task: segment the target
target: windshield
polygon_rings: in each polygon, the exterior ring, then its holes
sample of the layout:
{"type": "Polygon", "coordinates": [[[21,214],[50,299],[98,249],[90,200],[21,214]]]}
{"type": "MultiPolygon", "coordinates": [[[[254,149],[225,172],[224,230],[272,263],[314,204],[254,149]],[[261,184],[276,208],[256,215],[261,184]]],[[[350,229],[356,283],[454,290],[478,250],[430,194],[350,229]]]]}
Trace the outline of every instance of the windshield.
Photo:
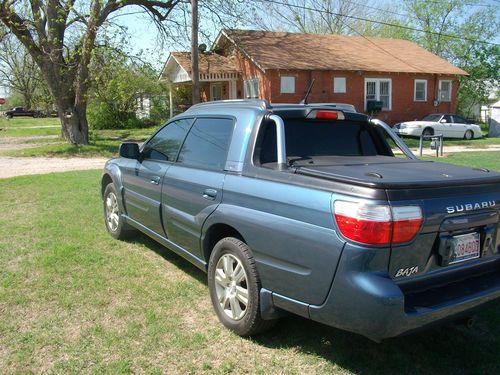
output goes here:
{"type": "Polygon", "coordinates": [[[430,114],[426,116],[421,120],[424,121],[437,122],[441,119],[442,115],[440,114],[430,114]]]}

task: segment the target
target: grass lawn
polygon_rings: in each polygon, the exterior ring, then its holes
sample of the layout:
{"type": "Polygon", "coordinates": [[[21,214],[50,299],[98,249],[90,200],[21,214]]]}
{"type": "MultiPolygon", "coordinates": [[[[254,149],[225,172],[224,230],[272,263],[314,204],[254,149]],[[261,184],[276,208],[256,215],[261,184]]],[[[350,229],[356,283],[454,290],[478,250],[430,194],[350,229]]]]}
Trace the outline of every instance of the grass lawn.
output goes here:
{"type": "Polygon", "coordinates": [[[32,148],[22,148],[15,150],[2,151],[0,155],[7,156],[59,156],[68,157],[73,156],[86,157],[101,156],[110,158],[117,155],[119,144],[127,140],[142,142],[159,127],[154,127],[138,129],[100,130],[95,130],[91,131],[90,140],[90,145],[86,146],[79,146],[69,144],[59,137],[42,138],[34,139],[27,137],[48,136],[56,136],[60,135],[60,124],[58,119],[50,118],[18,118],[12,119],[0,118],[0,128],[5,130],[0,131],[0,138],[9,138],[16,137],[16,142],[21,143],[47,143],[47,144],[32,148]],[[26,137],[26,140],[20,139],[20,137],[26,137]]]}
{"type": "Polygon", "coordinates": [[[439,158],[427,156],[420,158],[423,160],[430,160],[439,162],[448,163],[479,168],[486,168],[492,170],[500,171],[500,151],[480,151],[478,152],[465,152],[449,154],[439,158]]]}
{"type": "Polygon", "coordinates": [[[351,374],[356,373],[393,374],[492,374],[500,372],[500,306],[493,306],[480,313],[477,326],[472,329],[451,325],[377,344],[360,337],[297,317],[284,318],[272,332],[250,339],[238,337],[221,326],[212,310],[204,273],[143,235],[139,235],[127,242],[113,240],[105,231],[99,193],[100,170],[22,177],[0,180],[0,368],[0,373],[150,373],[208,373],[309,374],[320,373],[351,374]]]}
{"type": "MultiPolygon", "coordinates": [[[[444,148],[446,153],[446,146],[464,146],[468,148],[486,148],[490,145],[500,145],[500,138],[494,138],[482,137],[484,138],[470,140],[456,139],[444,138],[444,148]]],[[[411,148],[419,148],[419,138],[409,137],[402,137],[403,141],[411,148]]],[[[429,147],[430,140],[426,140],[424,143],[424,147],[429,147]]]]}

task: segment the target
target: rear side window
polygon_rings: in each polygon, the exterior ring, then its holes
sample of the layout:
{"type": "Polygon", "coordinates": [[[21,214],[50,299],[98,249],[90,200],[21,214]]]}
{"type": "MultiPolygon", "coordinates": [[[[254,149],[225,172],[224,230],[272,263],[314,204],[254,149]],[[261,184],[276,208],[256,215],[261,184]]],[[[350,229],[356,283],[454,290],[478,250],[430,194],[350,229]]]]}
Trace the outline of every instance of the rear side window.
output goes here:
{"type": "Polygon", "coordinates": [[[143,152],[146,159],[150,159],[166,161],[174,161],[178,151],[187,133],[192,122],[192,119],[181,119],[170,123],[160,130],[146,145],[143,152]]]}
{"type": "Polygon", "coordinates": [[[178,162],[187,165],[205,169],[223,170],[225,166],[228,150],[233,128],[233,120],[229,119],[213,118],[199,118],[192,127],[183,145],[178,158],[178,162]]]}
{"type": "MultiPolygon", "coordinates": [[[[335,121],[335,122],[298,119],[285,120],[286,154],[290,157],[340,156],[357,156],[392,155],[390,149],[386,142],[382,140],[376,131],[367,124],[359,122],[335,121]]],[[[261,163],[275,162],[277,158],[276,153],[276,133],[274,124],[267,124],[262,142],[260,158],[261,163]]]]}

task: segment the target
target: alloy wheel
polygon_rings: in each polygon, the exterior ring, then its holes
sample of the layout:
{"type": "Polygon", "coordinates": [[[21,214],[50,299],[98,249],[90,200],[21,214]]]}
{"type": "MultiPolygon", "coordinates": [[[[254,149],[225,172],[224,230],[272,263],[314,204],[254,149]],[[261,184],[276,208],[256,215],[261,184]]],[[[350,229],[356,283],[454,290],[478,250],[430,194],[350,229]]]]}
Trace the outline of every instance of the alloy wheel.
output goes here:
{"type": "Polygon", "coordinates": [[[110,192],[106,198],[106,220],[108,227],[110,231],[114,232],[118,229],[119,221],[119,210],[117,198],[114,192],[110,192]]]}
{"type": "Polygon", "coordinates": [[[234,256],[230,254],[223,254],[217,263],[215,274],[215,285],[217,298],[221,308],[228,317],[234,320],[239,320],[243,318],[247,310],[248,302],[248,286],[246,273],[242,263],[234,256]]]}

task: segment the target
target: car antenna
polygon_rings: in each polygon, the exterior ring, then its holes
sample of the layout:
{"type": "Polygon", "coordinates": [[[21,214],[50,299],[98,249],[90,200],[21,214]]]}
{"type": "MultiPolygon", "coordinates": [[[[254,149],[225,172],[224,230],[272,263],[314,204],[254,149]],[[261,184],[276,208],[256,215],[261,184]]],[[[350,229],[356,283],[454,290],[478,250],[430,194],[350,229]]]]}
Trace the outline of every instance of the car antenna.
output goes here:
{"type": "Polygon", "coordinates": [[[299,104],[308,104],[308,98],[310,94],[315,81],[315,78],[313,78],[310,84],[304,97],[300,102],[299,104]]]}

